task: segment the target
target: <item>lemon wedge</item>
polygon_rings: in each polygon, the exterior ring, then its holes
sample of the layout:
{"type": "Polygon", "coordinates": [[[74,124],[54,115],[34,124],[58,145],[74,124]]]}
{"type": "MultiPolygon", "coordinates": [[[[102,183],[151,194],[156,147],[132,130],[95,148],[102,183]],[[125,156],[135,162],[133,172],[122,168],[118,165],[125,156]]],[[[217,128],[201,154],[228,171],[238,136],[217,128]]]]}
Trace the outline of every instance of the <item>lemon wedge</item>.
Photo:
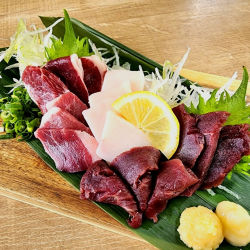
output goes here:
{"type": "Polygon", "coordinates": [[[128,121],[145,133],[153,146],[157,148],[169,159],[175,152],[178,146],[179,140],[179,123],[176,117],[172,111],[169,105],[160,97],[150,92],[144,91],[139,91],[126,94],[117,99],[111,106],[124,117],[128,121]]]}

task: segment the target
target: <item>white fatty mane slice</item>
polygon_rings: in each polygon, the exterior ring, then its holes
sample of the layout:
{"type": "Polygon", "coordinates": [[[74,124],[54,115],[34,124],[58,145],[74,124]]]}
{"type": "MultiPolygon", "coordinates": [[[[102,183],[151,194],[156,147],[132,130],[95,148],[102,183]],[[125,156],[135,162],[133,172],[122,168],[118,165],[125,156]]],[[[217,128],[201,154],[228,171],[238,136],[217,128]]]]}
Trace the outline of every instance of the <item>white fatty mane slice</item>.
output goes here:
{"type": "Polygon", "coordinates": [[[119,97],[125,94],[130,93],[132,92],[131,87],[129,81],[125,82],[119,86],[114,88],[113,89],[100,92],[97,92],[89,96],[89,101],[90,107],[92,107],[97,104],[102,100],[106,99],[107,98],[115,98],[114,101],[119,97]]]}
{"type": "Polygon", "coordinates": [[[100,143],[104,126],[106,119],[106,115],[108,111],[112,111],[113,110],[112,105],[116,98],[108,98],[99,102],[92,107],[83,111],[83,115],[91,130],[94,136],[99,143],[100,143]]]}
{"type": "Polygon", "coordinates": [[[98,148],[98,143],[94,137],[85,132],[79,131],[75,131],[75,132],[82,142],[83,144],[87,149],[91,155],[92,157],[92,162],[94,162],[102,159],[96,154],[97,146],[98,148]]]}
{"type": "Polygon", "coordinates": [[[151,146],[151,145],[147,137],[143,132],[111,110],[107,112],[106,120],[103,131],[101,141],[96,151],[97,155],[108,162],[110,162],[116,157],[122,153],[131,149],[135,147],[147,146],[151,146]]]}
{"type": "Polygon", "coordinates": [[[127,81],[129,81],[131,85],[132,92],[138,91],[142,91],[144,88],[145,81],[143,72],[141,71],[118,70],[117,70],[112,70],[107,72],[104,78],[103,86],[102,87],[102,91],[104,91],[112,89],[119,86],[123,83],[127,81]]]}
{"type": "Polygon", "coordinates": [[[75,70],[76,70],[78,74],[81,78],[83,80],[84,73],[81,61],[78,57],[77,54],[73,54],[70,56],[71,62],[72,64],[75,70]]]}

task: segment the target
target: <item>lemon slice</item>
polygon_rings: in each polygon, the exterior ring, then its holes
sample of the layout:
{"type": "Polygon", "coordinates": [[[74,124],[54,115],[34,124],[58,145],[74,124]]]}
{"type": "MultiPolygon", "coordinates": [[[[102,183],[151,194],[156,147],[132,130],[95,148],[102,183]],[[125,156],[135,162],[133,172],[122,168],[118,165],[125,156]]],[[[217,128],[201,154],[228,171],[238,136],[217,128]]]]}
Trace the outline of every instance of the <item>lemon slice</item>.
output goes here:
{"type": "Polygon", "coordinates": [[[179,123],[176,117],[167,103],[161,98],[159,96],[147,91],[139,91],[123,95],[115,101],[111,106],[124,117],[128,121],[145,133],[148,137],[152,145],[157,148],[169,159],[173,155],[176,150],[178,146],[179,140],[179,123]]]}

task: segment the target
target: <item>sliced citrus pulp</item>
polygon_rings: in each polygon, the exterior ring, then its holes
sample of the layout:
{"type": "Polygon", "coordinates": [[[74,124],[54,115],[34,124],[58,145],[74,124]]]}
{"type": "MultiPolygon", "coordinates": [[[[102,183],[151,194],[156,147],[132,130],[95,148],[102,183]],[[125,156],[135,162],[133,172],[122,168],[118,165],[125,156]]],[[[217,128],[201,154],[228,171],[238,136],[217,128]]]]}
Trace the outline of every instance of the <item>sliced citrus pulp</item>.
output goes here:
{"type": "Polygon", "coordinates": [[[115,101],[112,105],[114,109],[122,115],[125,119],[144,132],[148,137],[153,146],[157,148],[169,159],[173,155],[176,150],[178,146],[179,140],[179,123],[176,117],[167,103],[161,98],[159,96],[147,91],[139,91],[123,95],[115,101]]]}

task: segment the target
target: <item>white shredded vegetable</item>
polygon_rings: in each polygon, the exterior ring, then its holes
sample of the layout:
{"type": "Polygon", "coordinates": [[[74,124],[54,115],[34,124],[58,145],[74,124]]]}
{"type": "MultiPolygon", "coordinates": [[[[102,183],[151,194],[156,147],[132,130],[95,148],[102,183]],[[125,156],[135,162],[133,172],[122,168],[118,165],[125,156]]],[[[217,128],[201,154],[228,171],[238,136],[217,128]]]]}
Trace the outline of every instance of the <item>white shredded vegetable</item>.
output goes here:
{"type": "Polygon", "coordinates": [[[158,69],[156,67],[155,72],[155,73],[150,74],[145,77],[146,81],[145,90],[149,91],[158,95],[164,99],[170,106],[170,107],[174,107],[182,103],[188,98],[190,94],[190,90],[182,84],[185,79],[184,80],[180,78],[179,74],[188,56],[190,49],[189,47],[188,49],[184,56],[178,65],[175,71],[174,72],[173,65],[167,61],[164,64],[163,75],[164,77],[161,76],[158,69]]]}
{"type": "Polygon", "coordinates": [[[208,189],[206,190],[211,196],[215,196],[216,194],[212,189],[208,189]]]}
{"type": "Polygon", "coordinates": [[[217,187],[222,190],[223,190],[229,194],[233,196],[237,199],[238,199],[238,200],[242,198],[237,194],[224,186],[220,185],[217,187]]]}
{"type": "Polygon", "coordinates": [[[24,70],[28,65],[36,66],[40,66],[44,65],[47,61],[45,50],[45,46],[49,47],[51,44],[51,37],[56,38],[52,34],[52,28],[57,24],[63,20],[63,18],[59,19],[50,26],[44,29],[37,29],[35,25],[30,25],[35,31],[28,31],[26,25],[25,19],[19,19],[19,21],[16,33],[10,38],[11,42],[9,48],[5,51],[1,52],[0,57],[0,62],[4,59],[7,63],[13,55],[19,63],[17,63],[12,65],[5,68],[7,70],[15,67],[19,68],[20,76],[20,80],[14,80],[15,84],[8,85],[8,87],[12,87],[14,88],[23,84],[21,77],[24,70]],[[43,33],[49,31],[45,37],[43,33]]]}

